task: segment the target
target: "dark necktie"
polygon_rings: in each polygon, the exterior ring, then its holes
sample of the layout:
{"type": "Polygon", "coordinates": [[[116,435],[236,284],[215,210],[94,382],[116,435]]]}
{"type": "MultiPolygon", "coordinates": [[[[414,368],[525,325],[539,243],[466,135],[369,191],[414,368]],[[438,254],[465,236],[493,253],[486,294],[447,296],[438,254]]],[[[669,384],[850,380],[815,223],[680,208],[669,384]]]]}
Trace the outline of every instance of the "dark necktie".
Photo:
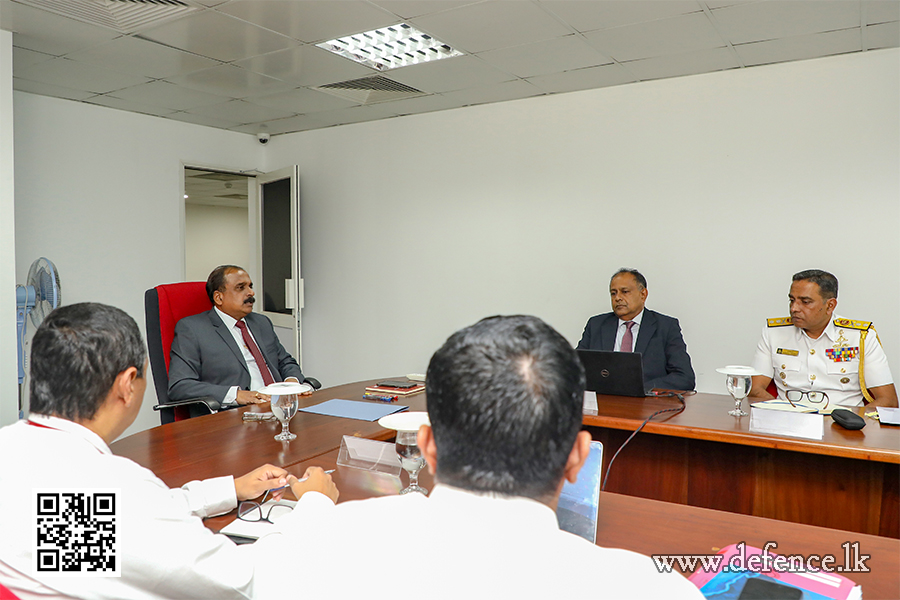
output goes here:
{"type": "Polygon", "coordinates": [[[244,321],[241,320],[236,322],[236,326],[240,329],[245,344],[254,358],[263,378],[265,385],[269,385],[274,383],[274,379],[259,348],[251,336],[244,321]]]}
{"type": "Polygon", "coordinates": [[[633,352],[633,339],[632,328],[636,322],[632,321],[629,321],[625,323],[626,327],[626,331],[623,336],[620,351],[623,352],[633,352]]]}

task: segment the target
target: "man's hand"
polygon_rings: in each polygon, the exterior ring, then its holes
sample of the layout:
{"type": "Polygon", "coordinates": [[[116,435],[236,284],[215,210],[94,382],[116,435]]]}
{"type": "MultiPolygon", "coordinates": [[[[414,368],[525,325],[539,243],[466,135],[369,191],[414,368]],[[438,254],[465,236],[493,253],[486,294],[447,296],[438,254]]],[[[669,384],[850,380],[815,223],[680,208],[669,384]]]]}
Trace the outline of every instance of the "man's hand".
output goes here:
{"type": "Polygon", "coordinates": [[[259,404],[270,401],[270,397],[267,395],[259,392],[244,390],[237,390],[236,401],[238,405],[259,404]]]}
{"type": "Polygon", "coordinates": [[[898,397],[894,384],[886,384],[888,385],[874,387],[868,389],[874,400],[866,406],[875,408],[876,406],[889,407],[898,407],[898,397]]]}
{"type": "MultiPolygon", "coordinates": [[[[285,469],[268,464],[266,464],[241,477],[234,480],[236,494],[238,501],[256,498],[268,490],[286,485],[290,476],[285,469]]],[[[272,494],[271,499],[279,501],[285,490],[280,490],[272,494]]]]}
{"type": "Polygon", "coordinates": [[[767,388],[772,381],[771,377],[760,375],[760,376],[751,376],[752,384],[749,394],[750,401],[756,401],[776,398],[767,391],[767,388]]]}
{"type": "MultiPolygon", "coordinates": [[[[291,377],[286,377],[285,382],[293,382],[300,383],[299,379],[295,377],[291,376],[291,377]]],[[[313,391],[314,390],[310,390],[299,395],[303,396],[307,396],[312,395],[313,391]]]]}
{"type": "Polygon", "coordinates": [[[319,467],[308,467],[304,475],[306,481],[300,481],[292,475],[288,475],[288,481],[291,486],[291,490],[299,500],[303,494],[312,491],[317,491],[329,497],[332,501],[336,503],[339,496],[339,492],[332,480],[331,475],[326,473],[319,467]]]}

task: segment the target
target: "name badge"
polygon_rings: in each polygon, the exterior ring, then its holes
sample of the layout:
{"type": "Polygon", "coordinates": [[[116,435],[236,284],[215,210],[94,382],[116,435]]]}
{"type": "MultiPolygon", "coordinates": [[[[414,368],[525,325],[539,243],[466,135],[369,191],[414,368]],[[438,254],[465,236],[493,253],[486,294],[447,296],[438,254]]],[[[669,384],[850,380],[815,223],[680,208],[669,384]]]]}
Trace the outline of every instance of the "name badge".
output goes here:
{"type": "Polygon", "coordinates": [[[778,348],[776,352],[778,354],[784,355],[797,356],[799,355],[799,351],[790,349],[778,348]]]}

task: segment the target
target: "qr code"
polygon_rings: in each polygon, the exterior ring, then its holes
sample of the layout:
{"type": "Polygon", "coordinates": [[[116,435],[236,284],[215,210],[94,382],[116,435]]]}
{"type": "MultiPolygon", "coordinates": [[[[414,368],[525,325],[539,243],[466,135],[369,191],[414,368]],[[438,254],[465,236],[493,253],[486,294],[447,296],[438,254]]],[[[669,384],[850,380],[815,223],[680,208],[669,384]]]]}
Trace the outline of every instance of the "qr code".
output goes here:
{"type": "Polygon", "coordinates": [[[42,576],[81,576],[120,577],[121,573],[116,536],[117,528],[116,511],[119,489],[40,489],[35,491],[34,513],[36,529],[34,555],[34,572],[42,576]]]}

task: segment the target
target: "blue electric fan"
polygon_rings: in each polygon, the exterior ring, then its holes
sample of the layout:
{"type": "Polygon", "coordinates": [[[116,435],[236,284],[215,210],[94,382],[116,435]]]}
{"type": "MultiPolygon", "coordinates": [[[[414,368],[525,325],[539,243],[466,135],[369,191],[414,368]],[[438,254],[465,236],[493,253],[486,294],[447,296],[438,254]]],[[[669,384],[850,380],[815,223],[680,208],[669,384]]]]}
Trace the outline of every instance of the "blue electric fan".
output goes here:
{"type": "MultiPolygon", "coordinates": [[[[23,382],[25,373],[26,357],[24,348],[25,344],[26,318],[29,314],[33,324],[36,328],[50,312],[61,304],[61,294],[59,274],[54,264],[47,259],[42,257],[35,261],[30,268],[25,285],[16,285],[16,294],[17,334],[18,350],[18,382],[20,386],[23,382]]],[[[20,388],[19,411],[22,418],[22,394],[20,388]]]]}

